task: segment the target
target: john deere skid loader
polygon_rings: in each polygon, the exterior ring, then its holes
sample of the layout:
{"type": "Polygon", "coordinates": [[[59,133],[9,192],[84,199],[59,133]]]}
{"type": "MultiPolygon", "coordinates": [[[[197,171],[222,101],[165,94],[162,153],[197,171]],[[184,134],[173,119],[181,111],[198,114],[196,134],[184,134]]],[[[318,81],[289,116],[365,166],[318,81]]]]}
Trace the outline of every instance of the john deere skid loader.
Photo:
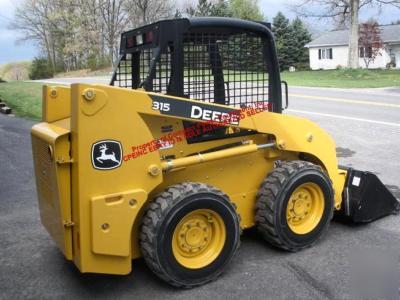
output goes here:
{"type": "Polygon", "coordinates": [[[221,273],[232,259],[239,246],[241,230],[256,226],[263,238],[274,246],[290,251],[298,251],[315,243],[326,231],[334,213],[354,222],[367,222],[398,211],[399,203],[373,173],[338,167],[334,141],[324,130],[306,119],[283,114],[281,82],[273,36],[267,24],[224,18],[195,18],[162,21],[122,34],[119,63],[113,75],[110,86],[81,84],[43,88],[43,122],[32,127],[32,143],[41,220],[67,259],[72,260],[81,272],[124,274],[131,272],[132,259],[142,257],[158,277],[175,286],[191,287],[211,281],[221,273]]]}

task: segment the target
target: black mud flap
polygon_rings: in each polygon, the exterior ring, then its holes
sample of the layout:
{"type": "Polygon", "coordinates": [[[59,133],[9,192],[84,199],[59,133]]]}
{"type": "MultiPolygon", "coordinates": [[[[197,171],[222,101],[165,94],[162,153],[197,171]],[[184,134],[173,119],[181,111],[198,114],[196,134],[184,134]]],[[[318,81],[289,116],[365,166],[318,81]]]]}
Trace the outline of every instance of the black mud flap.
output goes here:
{"type": "Polygon", "coordinates": [[[343,197],[343,201],[341,210],[338,213],[339,218],[354,222],[355,223],[366,223],[391,214],[397,214],[400,210],[400,203],[388,189],[379,179],[376,175],[370,172],[357,170],[350,168],[345,168],[347,171],[347,175],[342,197],[343,197]]]}

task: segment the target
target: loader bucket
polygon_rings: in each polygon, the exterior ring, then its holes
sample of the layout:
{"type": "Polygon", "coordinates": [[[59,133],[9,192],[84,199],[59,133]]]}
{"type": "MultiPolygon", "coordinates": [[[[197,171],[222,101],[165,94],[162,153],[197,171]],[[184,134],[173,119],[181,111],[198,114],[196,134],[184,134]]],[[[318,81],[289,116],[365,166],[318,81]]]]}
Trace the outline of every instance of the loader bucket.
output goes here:
{"type": "Polygon", "coordinates": [[[343,203],[342,208],[339,213],[339,217],[355,223],[367,223],[388,215],[398,213],[400,210],[400,203],[388,189],[379,179],[376,175],[370,172],[357,170],[350,168],[346,168],[347,173],[345,185],[343,192],[343,203]]]}

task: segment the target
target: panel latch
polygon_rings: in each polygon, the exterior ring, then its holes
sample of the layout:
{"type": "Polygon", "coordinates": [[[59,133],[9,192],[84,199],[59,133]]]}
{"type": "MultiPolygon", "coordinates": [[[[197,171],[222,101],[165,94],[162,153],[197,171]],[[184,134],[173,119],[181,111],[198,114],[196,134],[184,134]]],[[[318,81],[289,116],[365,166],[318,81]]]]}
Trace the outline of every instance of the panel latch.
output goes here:
{"type": "Polygon", "coordinates": [[[69,228],[74,226],[75,224],[73,221],[69,220],[65,220],[63,223],[64,227],[69,228]]]}

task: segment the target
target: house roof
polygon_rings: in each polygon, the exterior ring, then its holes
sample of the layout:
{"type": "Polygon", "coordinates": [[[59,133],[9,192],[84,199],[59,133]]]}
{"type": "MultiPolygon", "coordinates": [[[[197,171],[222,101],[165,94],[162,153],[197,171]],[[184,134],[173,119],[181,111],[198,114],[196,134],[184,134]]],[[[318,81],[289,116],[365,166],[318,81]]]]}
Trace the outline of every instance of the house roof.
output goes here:
{"type": "MultiPolygon", "coordinates": [[[[309,43],[304,46],[306,47],[314,47],[329,46],[333,46],[348,45],[349,30],[337,30],[333,31],[326,32],[321,35],[313,40],[309,43]]],[[[384,43],[400,43],[400,23],[395,25],[383,25],[379,26],[381,30],[381,38],[384,43]]]]}

